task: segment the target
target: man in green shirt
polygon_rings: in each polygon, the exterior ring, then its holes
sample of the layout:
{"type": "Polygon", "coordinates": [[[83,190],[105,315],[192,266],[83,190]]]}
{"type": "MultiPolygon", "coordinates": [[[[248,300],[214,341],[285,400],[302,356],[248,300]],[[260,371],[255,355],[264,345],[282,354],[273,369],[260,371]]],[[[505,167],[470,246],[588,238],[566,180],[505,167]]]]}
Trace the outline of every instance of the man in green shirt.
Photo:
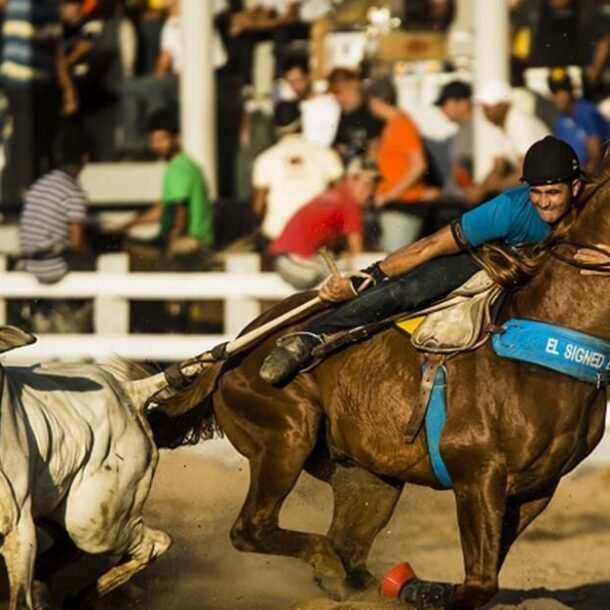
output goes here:
{"type": "Polygon", "coordinates": [[[168,164],[164,174],[161,201],[137,215],[122,226],[119,231],[124,232],[136,225],[155,222],[160,222],[160,231],[158,237],[147,245],[159,250],[160,259],[170,258],[176,260],[195,257],[201,259],[213,242],[213,212],[205,180],[199,167],[181,148],[177,114],[172,108],[160,108],[151,115],[148,122],[149,144],[152,151],[161,159],[166,160],[168,164]]]}

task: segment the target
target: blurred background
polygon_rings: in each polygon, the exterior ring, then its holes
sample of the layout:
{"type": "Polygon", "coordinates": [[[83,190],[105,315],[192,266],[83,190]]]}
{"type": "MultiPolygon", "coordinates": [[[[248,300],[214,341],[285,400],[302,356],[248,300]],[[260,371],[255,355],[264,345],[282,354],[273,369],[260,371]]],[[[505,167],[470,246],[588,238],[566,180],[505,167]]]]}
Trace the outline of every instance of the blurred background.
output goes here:
{"type": "Polygon", "coordinates": [[[41,336],[39,343],[8,356],[9,360],[31,362],[39,358],[102,359],[114,355],[163,363],[189,357],[233,336],[266,307],[298,289],[314,288],[328,273],[319,250],[331,252],[342,269],[359,268],[391,250],[434,231],[465,210],[519,183],[521,160],[529,145],[550,132],[572,144],[587,171],[595,172],[610,134],[610,0],[63,0],[0,0],[2,51],[0,101],[0,266],[0,321],[25,327],[41,336]]]}

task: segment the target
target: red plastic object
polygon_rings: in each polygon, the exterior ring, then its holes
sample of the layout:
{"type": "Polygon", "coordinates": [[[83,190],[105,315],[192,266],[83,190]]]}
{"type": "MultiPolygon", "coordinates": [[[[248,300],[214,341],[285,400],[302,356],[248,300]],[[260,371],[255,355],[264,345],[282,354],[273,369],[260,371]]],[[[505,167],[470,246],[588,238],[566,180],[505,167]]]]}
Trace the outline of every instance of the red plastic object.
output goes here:
{"type": "Polygon", "coordinates": [[[380,592],[383,597],[394,598],[398,597],[402,588],[410,581],[417,578],[415,573],[411,566],[408,562],[404,562],[392,568],[384,577],[380,585],[380,592]]]}

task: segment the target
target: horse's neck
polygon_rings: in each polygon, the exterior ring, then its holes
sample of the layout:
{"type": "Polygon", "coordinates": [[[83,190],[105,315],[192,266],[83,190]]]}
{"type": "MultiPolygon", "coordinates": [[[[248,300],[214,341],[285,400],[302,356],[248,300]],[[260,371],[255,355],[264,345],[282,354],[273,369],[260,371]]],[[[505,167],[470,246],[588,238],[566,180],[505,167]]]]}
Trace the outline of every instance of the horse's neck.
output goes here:
{"type": "Polygon", "coordinates": [[[511,297],[508,309],[509,317],[520,317],[545,321],[602,337],[610,339],[610,278],[598,276],[583,276],[577,268],[551,258],[530,284],[511,297]]]}

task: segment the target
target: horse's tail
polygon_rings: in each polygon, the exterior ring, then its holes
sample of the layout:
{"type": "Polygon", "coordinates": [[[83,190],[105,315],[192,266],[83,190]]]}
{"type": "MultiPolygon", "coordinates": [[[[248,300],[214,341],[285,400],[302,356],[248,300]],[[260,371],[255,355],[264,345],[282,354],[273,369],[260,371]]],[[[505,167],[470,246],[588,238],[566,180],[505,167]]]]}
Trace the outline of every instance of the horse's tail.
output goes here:
{"type": "Polygon", "coordinates": [[[147,412],[146,416],[153,433],[155,442],[159,448],[174,448],[188,444],[195,444],[201,440],[206,440],[223,435],[214,415],[212,400],[212,395],[216,387],[216,383],[222,372],[224,361],[212,364],[192,383],[187,388],[161,400],[156,400],[157,406],[147,412]]]}

